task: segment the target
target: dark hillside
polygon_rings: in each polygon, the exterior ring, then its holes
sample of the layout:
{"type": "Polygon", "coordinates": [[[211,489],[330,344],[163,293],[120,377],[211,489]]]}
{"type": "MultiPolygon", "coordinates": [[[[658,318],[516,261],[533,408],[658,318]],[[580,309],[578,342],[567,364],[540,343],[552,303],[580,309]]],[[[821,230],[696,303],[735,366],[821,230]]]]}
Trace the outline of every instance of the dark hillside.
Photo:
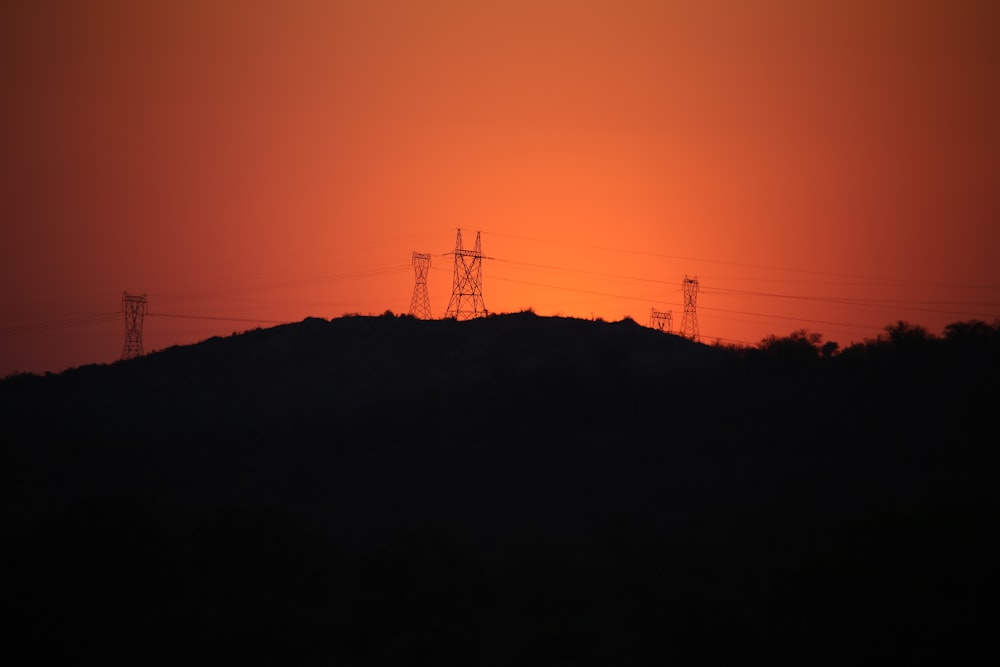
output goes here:
{"type": "Polygon", "coordinates": [[[4,596],[15,644],[41,658],[114,664],[267,663],[377,665],[414,664],[790,664],[958,661],[987,637],[996,522],[995,457],[998,339],[994,329],[956,328],[946,340],[903,336],[827,355],[797,337],[750,350],[712,348],[625,322],[593,322],[520,313],[464,322],[387,316],[314,319],[161,351],[127,362],[0,380],[5,577],[4,596]]]}

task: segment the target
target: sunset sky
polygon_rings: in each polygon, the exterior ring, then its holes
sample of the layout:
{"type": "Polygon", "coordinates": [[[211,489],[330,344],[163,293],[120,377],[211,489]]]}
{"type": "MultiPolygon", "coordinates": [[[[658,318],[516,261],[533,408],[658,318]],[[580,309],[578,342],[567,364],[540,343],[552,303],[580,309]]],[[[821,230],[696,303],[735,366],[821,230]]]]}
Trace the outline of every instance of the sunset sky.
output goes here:
{"type": "Polygon", "coordinates": [[[676,330],[683,310],[681,283],[686,274],[700,280],[697,314],[702,340],[751,344],[805,327],[845,346],[902,319],[938,334],[951,321],[1000,318],[1000,7],[996,1],[736,1],[366,0],[362,1],[42,0],[0,4],[0,216],[0,376],[117,360],[124,340],[123,292],[148,295],[145,351],[304,318],[407,311],[414,288],[413,251],[433,254],[428,284],[434,317],[443,316],[452,288],[452,256],[458,227],[468,248],[482,232],[484,300],[488,310],[649,322],[650,309],[672,310],[676,330]]]}

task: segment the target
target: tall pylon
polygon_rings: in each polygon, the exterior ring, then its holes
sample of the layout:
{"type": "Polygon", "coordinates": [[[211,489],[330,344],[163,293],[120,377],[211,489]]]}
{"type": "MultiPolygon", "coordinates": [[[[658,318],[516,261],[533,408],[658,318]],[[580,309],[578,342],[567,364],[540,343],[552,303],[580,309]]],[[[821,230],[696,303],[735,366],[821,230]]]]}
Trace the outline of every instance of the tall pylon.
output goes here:
{"type": "Polygon", "coordinates": [[[477,230],[474,250],[465,250],[463,247],[461,229],[459,228],[457,234],[456,246],[454,252],[454,267],[453,290],[446,312],[445,317],[463,320],[486,316],[488,312],[485,306],[482,291],[482,261],[484,257],[482,253],[480,234],[477,230]]]}
{"type": "Polygon", "coordinates": [[[697,320],[696,309],[697,296],[699,291],[699,282],[697,278],[689,278],[686,274],[682,282],[683,301],[684,307],[680,332],[681,335],[697,342],[700,338],[699,329],[697,320]]]}
{"type": "Polygon", "coordinates": [[[121,358],[127,360],[144,354],[142,339],[144,317],[147,309],[147,295],[133,295],[123,292],[122,307],[125,317],[125,338],[121,358]]]}
{"type": "Polygon", "coordinates": [[[666,330],[667,334],[672,332],[672,311],[661,311],[651,308],[650,327],[662,332],[666,330]]]}
{"type": "Polygon", "coordinates": [[[430,301],[427,286],[427,278],[431,262],[431,254],[412,252],[412,261],[415,272],[415,284],[410,306],[409,314],[420,319],[432,319],[430,301]]]}

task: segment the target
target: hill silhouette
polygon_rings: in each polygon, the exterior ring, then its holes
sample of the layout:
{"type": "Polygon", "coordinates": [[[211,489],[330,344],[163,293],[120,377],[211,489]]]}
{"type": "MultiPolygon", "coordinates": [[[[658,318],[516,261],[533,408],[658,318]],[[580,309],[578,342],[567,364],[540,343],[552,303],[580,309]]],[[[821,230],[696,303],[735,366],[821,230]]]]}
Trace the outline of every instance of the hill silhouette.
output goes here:
{"type": "Polygon", "coordinates": [[[702,345],[635,324],[543,317],[525,312],[461,322],[392,316],[313,319],[160,351],[135,360],[1,380],[6,602],[14,644],[39,658],[121,664],[289,662],[296,664],[822,664],[961,660],[988,637],[996,510],[994,441],[999,335],[981,323],[955,324],[942,339],[900,322],[880,339],[837,352],[804,331],[745,349],[702,345]]]}

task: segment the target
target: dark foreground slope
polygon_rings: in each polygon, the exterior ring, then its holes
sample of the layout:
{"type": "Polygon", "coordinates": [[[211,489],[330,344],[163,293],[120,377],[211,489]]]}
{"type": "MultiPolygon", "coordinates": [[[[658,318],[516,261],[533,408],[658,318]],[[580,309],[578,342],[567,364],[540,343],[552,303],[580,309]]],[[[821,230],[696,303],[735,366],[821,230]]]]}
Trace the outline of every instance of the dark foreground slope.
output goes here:
{"type": "Polygon", "coordinates": [[[130,362],[81,368],[51,377],[19,376],[2,381],[4,597],[13,649],[28,649],[37,657],[112,664],[253,663],[380,665],[934,663],[988,644],[994,560],[996,353],[860,354],[809,365],[715,349],[623,322],[588,322],[521,313],[462,323],[391,317],[318,319],[162,351],[130,362]]]}

